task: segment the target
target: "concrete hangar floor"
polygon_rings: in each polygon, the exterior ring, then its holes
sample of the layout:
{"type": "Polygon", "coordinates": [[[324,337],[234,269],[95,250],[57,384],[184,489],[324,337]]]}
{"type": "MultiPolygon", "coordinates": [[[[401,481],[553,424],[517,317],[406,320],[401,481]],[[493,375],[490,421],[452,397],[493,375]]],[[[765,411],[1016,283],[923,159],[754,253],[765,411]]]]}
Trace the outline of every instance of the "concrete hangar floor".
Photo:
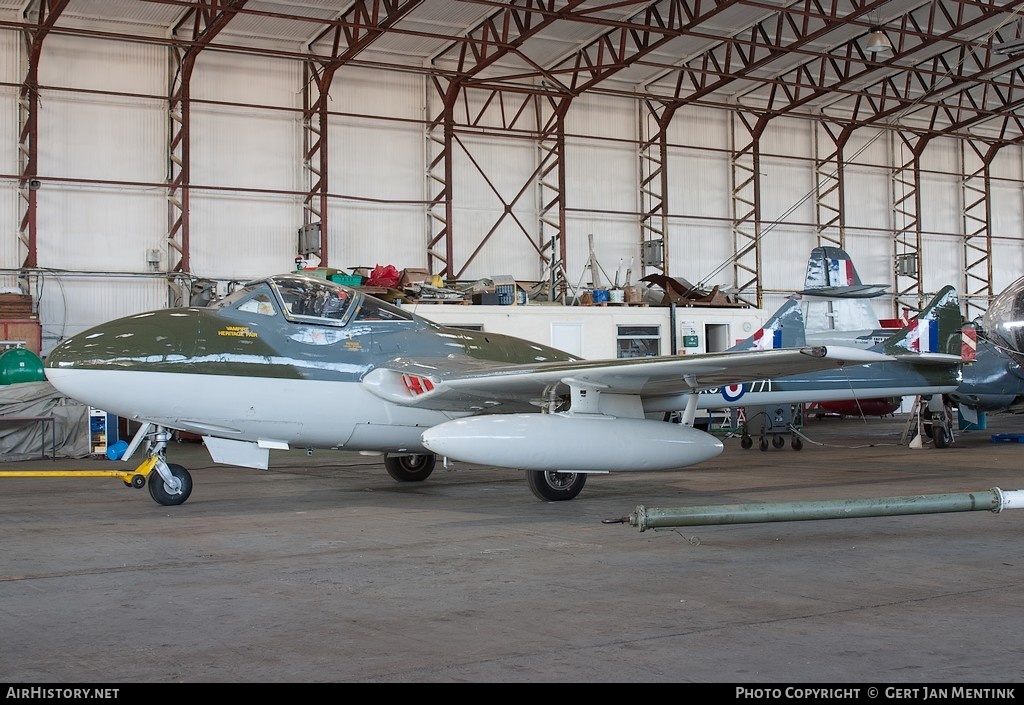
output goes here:
{"type": "MultiPolygon", "coordinates": [[[[446,473],[440,466],[425,483],[395,483],[377,459],[350,453],[275,452],[267,472],[214,465],[200,443],[171,444],[169,460],[189,467],[195,483],[191,499],[177,508],[159,505],[142,491],[110,478],[0,478],[0,681],[9,683],[590,682],[757,683],[930,683],[1006,685],[1024,680],[1024,654],[1017,638],[1024,626],[1024,513],[980,511],[643,530],[604,521],[627,516],[639,505],[662,508],[765,502],[801,502],[1024,489],[1024,444],[992,442],[993,433],[1024,431],[1024,417],[989,416],[987,429],[959,433],[950,449],[900,445],[906,416],[883,419],[807,419],[803,449],[742,450],[739,438],[726,438],[726,451],[711,463],[673,472],[593,476],[577,500],[547,504],[533,497],[521,472],[466,465],[446,473]]],[[[20,461],[17,468],[124,468],[124,463],[94,458],[20,461]]]]}

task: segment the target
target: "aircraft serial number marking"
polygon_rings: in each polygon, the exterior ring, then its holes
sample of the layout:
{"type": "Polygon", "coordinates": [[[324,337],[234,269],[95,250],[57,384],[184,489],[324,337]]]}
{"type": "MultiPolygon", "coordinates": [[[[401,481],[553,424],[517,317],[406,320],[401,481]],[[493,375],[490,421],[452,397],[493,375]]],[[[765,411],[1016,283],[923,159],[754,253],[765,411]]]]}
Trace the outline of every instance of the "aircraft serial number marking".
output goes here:
{"type": "Polygon", "coordinates": [[[721,394],[726,401],[733,402],[737,401],[747,393],[759,393],[770,392],[774,390],[773,380],[759,380],[754,382],[732,385],[726,387],[705,389],[698,392],[701,394],[721,394]]]}

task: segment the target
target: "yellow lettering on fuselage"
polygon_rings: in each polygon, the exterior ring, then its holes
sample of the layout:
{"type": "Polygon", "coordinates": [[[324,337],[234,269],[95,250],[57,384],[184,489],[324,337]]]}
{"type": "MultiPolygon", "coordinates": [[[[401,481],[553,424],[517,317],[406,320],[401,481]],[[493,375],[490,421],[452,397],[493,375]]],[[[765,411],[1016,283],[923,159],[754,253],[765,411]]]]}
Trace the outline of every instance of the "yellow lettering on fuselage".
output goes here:
{"type": "Polygon", "coordinates": [[[218,331],[218,335],[223,336],[236,337],[259,338],[258,334],[252,331],[248,327],[240,326],[227,326],[225,329],[218,331]]]}

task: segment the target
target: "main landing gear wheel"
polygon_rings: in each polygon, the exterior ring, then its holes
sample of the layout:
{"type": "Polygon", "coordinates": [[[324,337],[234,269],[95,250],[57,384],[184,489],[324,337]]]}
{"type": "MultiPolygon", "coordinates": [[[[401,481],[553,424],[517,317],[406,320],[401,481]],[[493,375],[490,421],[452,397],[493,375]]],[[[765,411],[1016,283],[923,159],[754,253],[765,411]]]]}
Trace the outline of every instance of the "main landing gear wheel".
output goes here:
{"type": "Polygon", "coordinates": [[[384,461],[385,467],[388,473],[394,480],[402,482],[415,482],[422,481],[429,477],[435,468],[436,458],[435,454],[420,454],[418,455],[386,455],[384,461]]]}
{"type": "Polygon", "coordinates": [[[574,499],[582,490],[587,478],[586,473],[560,472],[553,471],[527,471],[526,474],[529,487],[533,494],[539,499],[547,501],[562,501],[574,499]]]}
{"type": "Polygon", "coordinates": [[[149,491],[154,501],[165,506],[173,506],[182,504],[189,498],[193,485],[191,476],[187,469],[177,464],[166,464],[174,480],[174,485],[169,485],[160,475],[156,468],[150,472],[148,480],[149,491]]]}
{"type": "Polygon", "coordinates": [[[931,434],[935,448],[941,449],[948,448],[951,444],[951,434],[949,430],[938,424],[934,424],[932,427],[931,434]]]}

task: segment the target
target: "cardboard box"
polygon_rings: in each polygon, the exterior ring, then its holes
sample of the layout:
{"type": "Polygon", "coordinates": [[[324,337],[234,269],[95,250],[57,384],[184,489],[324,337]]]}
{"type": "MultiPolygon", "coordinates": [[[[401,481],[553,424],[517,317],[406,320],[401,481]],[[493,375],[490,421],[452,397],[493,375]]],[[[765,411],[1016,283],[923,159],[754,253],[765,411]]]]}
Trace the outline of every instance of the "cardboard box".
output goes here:
{"type": "Polygon", "coordinates": [[[19,342],[24,343],[24,347],[37,355],[41,355],[41,323],[37,320],[28,319],[26,320],[6,320],[0,321],[0,341],[5,341],[11,343],[19,342]]]}
{"type": "Polygon", "coordinates": [[[516,303],[516,283],[514,277],[509,275],[499,275],[492,278],[499,305],[512,305],[516,303]]]}
{"type": "Polygon", "coordinates": [[[497,293],[477,292],[479,293],[473,293],[471,297],[473,305],[499,305],[499,297],[497,293]]]}
{"type": "Polygon", "coordinates": [[[417,268],[407,268],[403,270],[399,283],[400,288],[414,284],[429,283],[431,279],[431,275],[429,274],[427,269],[417,268]]]}

